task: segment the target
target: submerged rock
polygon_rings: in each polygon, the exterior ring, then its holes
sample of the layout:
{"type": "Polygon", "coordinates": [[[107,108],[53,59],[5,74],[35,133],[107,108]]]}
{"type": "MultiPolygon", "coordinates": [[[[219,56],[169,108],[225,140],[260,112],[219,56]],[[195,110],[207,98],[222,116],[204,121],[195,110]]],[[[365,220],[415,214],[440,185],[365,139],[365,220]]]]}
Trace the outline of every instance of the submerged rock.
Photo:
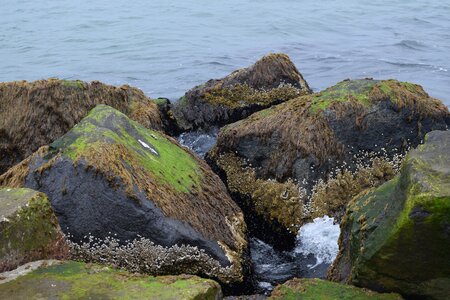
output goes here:
{"type": "Polygon", "coordinates": [[[23,81],[0,83],[0,174],[31,154],[39,148],[52,142],[67,132],[87,114],[96,104],[107,104],[121,111],[137,122],[148,128],[160,130],[164,127],[158,108],[155,103],[145,96],[141,90],[126,85],[119,87],[109,86],[97,81],[89,82],[67,80],[49,79],[31,82],[23,81]]]}
{"type": "Polygon", "coordinates": [[[400,300],[404,298],[397,294],[381,294],[366,289],[358,288],[353,286],[340,284],[320,279],[308,279],[304,278],[302,279],[294,278],[281,285],[277,286],[269,299],[311,299],[334,300],[371,300],[400,300]]]}
{"type": "Polygon", "coordinates": [[[173,263],[173,269],[166,272],[188,272],[192,270],[215,275],[225,282],[241,282],[243,277],[242,265],[247,246],[246,237],[246,227],[241,210],[231,199],[219,177],[212,172],[207,164],[162,133],[145,128],[111,107],[99,105],[69,132],[48,147],[44,147],[0,177],[0,185],[13,185],[31,187],[46,193],[51,201],[63,230],[75,242],[85,241],[88,235],[102,240],[112,235],[123,243],[142,237],[162,246],[187,245],[201,249],[222,267],[231,266],[231,269],[204,270],[207,265],[186,265],[185,261],[189,261],[189,252],[173,263]]]}
{"type": "Polygon", "coordinates": [[[210,280],[188,275],[151,277],[138,274],[132,274],[125,271],[112,269],[101,265],[87,264],[71,261],[50,264],[50,266],[44,266],[12,281],[0,285],[0,299],[162,299],[175,299],[192,300],[197,299],[214,300],[222,298],[221,288],[217,282],[210,280]]]}
{"type": "MultiPolygon", "coordinates": [[[[327,201],[321,201],[317,211],[336,217],[343,213],[346,203],[364,188],[380,185],[394,176],[395,170],[380,161],[371,162],[374,154],[391,159],[396,153],[403,153],[410,145],[415,146],[423,139],[425,133],[438,129],[446,129],[450,121],[448,109],[439,100],[429,97],[419,85],[391,80],[381,81],[366,79],[362,80],[347,80],[316,94],[303,96],[255,113],[245,119],[226,126],[220,131],[216,145],[207,155],[206,159],[223,178],[231,192],[252,220],[247,224],[263,224],[259,232],[267,233],[269,229],[276,233],[271,236],[280,237],[286,234],[293,238],[300,224],[311,217],[311,212],[305,202],[317,180],[327,180],[332,171],[337,169],[355,171],[362,165],[371,163],[373,168],[357,178],[340,178],[334,184],[332,193],[323,193],[327,201]],[[334,194],[338,201],[331,200],[334,194]]],[[[276,244],[281,243],[286,239],[282,238],[276,244]]]]}
{"type": "Polygon", "coordinates": [[[26,188],[0,188],[0,272],[11,270],[22,264],[33,260],[55,258],[66,258],[68,249],[56,217],[51,206],[50,202],[45,194],[26,188]]]}
{"type": "Polygon", "coordinates": [[[450,270],[447,266],[450,260],[450,238],[449,234],[450,214],[450,131],[434,131],[426,135],[426,142],[410,152],[404,162],[399,176],[376,189],[356,198],[350,203],[342,223],[338,257],[329,271],[329,278],[335,281],[350,283],[380,291],[393,291],[409,297],[421,297],[429,299],[447,299],[450,294],[450,270]]]}
{"type": "Polygon", "coordinates": [[[299,96],[311,93],[310,88],[288,56],[284,54],[270,54],[260,59],[253,65],[247,68],[238,70],[221,79],[211,80],[188,91],[173,107],[173,113],[181,131],[200,129],[207,130],[211,127],[224,125],[244,118],[257,111],[299,96]]]}

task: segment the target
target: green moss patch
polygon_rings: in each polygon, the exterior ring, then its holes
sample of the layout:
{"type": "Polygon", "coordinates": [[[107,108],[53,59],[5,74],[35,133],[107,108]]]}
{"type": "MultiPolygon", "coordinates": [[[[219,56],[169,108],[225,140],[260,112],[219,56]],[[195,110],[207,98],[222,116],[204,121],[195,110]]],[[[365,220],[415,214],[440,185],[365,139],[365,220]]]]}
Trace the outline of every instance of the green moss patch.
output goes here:
{"type": "Polygon", "coordinates": [[[341,226],[342,230],[339,255],[330,273],[330,277],[340,281],[344,280],[363,286],[377,286],[385,290],[398,292],[410,296],[424,296],[436,299],[446,299],[450,290],[450,271],[442,266],[450,262],[448,230],[450,222],[450,158],[448,150],[450,145],[450,131],[435,131],[428,134],[427,142],[409,153],[404,162],[399,176],[381,186],[355,199],[349,206],[341,226]]]}
{"type": "Polygon", "coordinates": [[[411,107],[414,106],[417,111],[424,116],[429,114],[438,109],[445,109],[439,101],[430,97],[419,85],[407,82],[401,82],[393,79],[385,80],[360,79],[358,80],[345,80],[316,94],[311,96],[311,105],[310,110],[313,112],[324,110],[337,103],[341,103],[352,102],[367,107],[379,101],[388,100],[399,109],[407,106],[411,107]]]}
{"type": "Polygon", "coordinates": [[[66,255],[65,244],[59,228],[58,222],[50,203],[46,195],[32,190],[23,188],[19,189],[4,188],[0,190],[0,215],[2,219],[0,221],[0,271],[9,270],[16,267],[20,264],[36,259],[44,259],[58,257],[63,257],[66,255]]]}
{"type": "Polygon", "coordinates": [[[140,166],[161,184],[170,186],[180,192],[189,193],[193,186],[199,185],[201,178],[201,173],[197,162],[194,157],[171,140],[156,131],[150,130],[127,118],[121,113],[109,107],[101,105],[93,109],[86,118],[71,130],[69,134],[50,145],[62,154],[69,157],[74,161],[87,158],[98,149],[110,145],[120,146],[126,153],[124,164],[136,163],[140,166]]]}
{"type": "Polygon", "coordinates": [[[61,264],[39,269],[17,279],[0,285],[0,299],[7,299],[84,299],[201,299],[216,299],[221,293],[219,285],[214,281],[186,275],[176,276],[149,277],[141,275],[136,275],[102,266],[69,261],[61,264]]]}
{"type": "Polygon", "coordinates": [[[313,96],[312,98],[311,111],[323,110],[329,107],[332,103],[339,102],[344,102],[352,100],[356,101],[364,105],[370,105],[369,95],[372,89],[379,81],[362,79],[363,80],[346,80],[339,83],[313,96]]]}
{"type": "Polygon", "coordinates": [[[274,291],[270,299],[297,300],[295,299],[310,300],[370,300],[399,300],[403,298],[400,295],[396,294],[380,294],[369,290],[358,288],[353,286],[340,284],[328,281],[317,279],[292,279],[286,283],[277,287],[274,291]]]}

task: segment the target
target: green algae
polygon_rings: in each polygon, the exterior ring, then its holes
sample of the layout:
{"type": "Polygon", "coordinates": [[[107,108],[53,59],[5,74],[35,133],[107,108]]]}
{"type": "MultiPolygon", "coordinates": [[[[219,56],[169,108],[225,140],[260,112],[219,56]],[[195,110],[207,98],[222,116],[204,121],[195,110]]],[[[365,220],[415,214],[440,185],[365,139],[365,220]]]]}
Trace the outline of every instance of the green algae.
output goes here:
{"type": "Polygon", "coordinates": [[[215,299],[221,294],[219,285],[214,281],[193,276],[182,275],[178,276],[172,276],[150,277],[118,270],[103,266],[70,261],[64,263],[39,269],[17,279],[0,285],[0,299],[39,299],[44,298],[73,299],[188,299],[215,299]]]}
{"type": "Polygon", "coordinates": [[[157,105],[161,105],[168,104],[169,102],[169,100],[165,98],[155,98],[157,99],[153,99],[151,100],[157,104],[157,105]]]}
{"type": "Polygon", "coordinates": [[[62,84],[67,87],[79,89],[84,89],[85,87],[84,82],[80,80],[61,80],[62,84]]]}
{"type": "Polygon", "coordinates": [[[382,92],[382,95],[377,95],[379,101],[382,99],[388,100],[397,105],[403,105],[404,98],[407,97],[406,93],[415,94],[420,94],[424,92],[418,85],[407,82],[401,82],[392,79],[387,80],[358,79],[360,80],[345,80],[312,96],[310,111],[315,112],[326,109],[335,103],[353,101],[367,107],[376,101],[374,91],[378,90],[382,92]]]}
{"type": "Polygon", "coordinates": [[[442,268],[450,259],[450,242],[446,228],[450,222],[450,157],[448,153],[449,137],[448,132],[434,132],[428,135],[440,136],[440,140],[435,138],[414,150],[409,153],[404,162],[399,176],[383,185],[354,200],[348,207],[347,214],[342,223],[342,231],[347,240],[340,241],[340,253],[331,273],[331,278],[348,281],[361,286],[377,286],[383,289],[398,292],[411,296],[421,295],[436,299],[444,299],[449,292],[450,276],[448,268],[442,268]],[[340,265],[347,260],[351,265],[351,271],[348,279],[339,276],[340,265]]]}
{"type": "Polygon", "coordinates": [[[56,249],[52,248],[61,236],[59,229],[58,222],[51,206],[50,202],[45,194],[24,188],[20,189],[4,188],[0,190],[0,214],[4,220],[0,220],[0,270],[10,269],[32,258],[38,259],[43,258],[48,258],[56,249]]]}
{"type": "Polygon", "coordinates": [[[363,80],[346,80],[326,89],[318,94],[313,95],[311,107],[310,106],[311,111],[315,112],[319,110],[324,110],[329,107],[332,103],[339,102],[344,102],[354,100],[366,106],[370,104],[369,95],[372,89],[379,81],[373,80],[361,79],[363,80]]]}
{"type": "Polygon", "coordinates": [[[403,298],[399,295],[395,294],[382,294],[348,285],[345,285],[319,279],[293,279],[282,285],[277,287],[270,298],[271,299],[296,300],[296,299],[309,300],[369,300],[398,300],[403,298]]]}
{"type": "Polygon", "coordinates": [[[136,122],[129,119],[121,113],[107,106],[100,105],[95,108],[65,136],[53,143],[51,147],[74,161],[84,158],[92,151],[108,144],[122,145],[134,159],[159,182],[173,187],[178,191],[187,193],[191,191],[192,187],[199,185],[201,180],[200,169],[194,157],[175,143],[160,133],[143,127],[136,122]]]}

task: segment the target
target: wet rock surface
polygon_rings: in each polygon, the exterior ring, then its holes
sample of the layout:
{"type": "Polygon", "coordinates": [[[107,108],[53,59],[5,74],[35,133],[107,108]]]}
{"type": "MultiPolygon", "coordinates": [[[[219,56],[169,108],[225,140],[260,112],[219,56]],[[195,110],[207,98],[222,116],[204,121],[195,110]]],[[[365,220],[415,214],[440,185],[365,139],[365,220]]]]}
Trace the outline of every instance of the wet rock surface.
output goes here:
{"type": "Polygon", "coordinates": [[[128,299],[175,299],[192,300],[197,299],[214,300],[223,298],[219,283],[190,275],[151,277],[143,275],[129,273],[121,270],[115,270],[105,266],[93,264],[86,264],[72,261],[54,263],[49,266],[41,265],[40,268],[6,283],[0,283],[0,299],[128,299]]]}
{"type": "Polygon", "coordinates": [[[424,144],[409,152],[398,176],[380,187],[354,199],[349,205],[341,226],[342,230],[339,242],[340,252],[329,273],[329,278],[335,281],[349,283],[379,291],[394,291],[411,298],[446,299],[450,292],[450,274],[448,268],[443,267],[450,261],[449,251],[450,243],[448,228],[450,221],[450,131],[434,131],[426,135],[424,144]]]}
{"type": "MultiPolygon", "coordinates": [[[[420,143],[426,132],[447,128],[450,121],[448,109],[439,100],[432,98],[418,85],[392,80],[379,81],[370,79],[347,80],[316,94],[299,97],[253,114],[246,119],[227,125],[220,130],[217,143],[207,154],[206,159],[227,185],[234,198],[241,206],[247,215],[257,215],[273,232],[271,236],[289,235],[293,236],[297,228],[311,217],[307,200],[316,182],[320,180],[328,180],[328,176],[337,169],[356,171],[360,165],[371,164],[374,157],[378,156],[390,159],[399,153],[403,153],[411,146],[415,146],[420,143]]],[[[331,213],[342,216],[347,202],[364,188],[381,184],[392,177],[396,173],[381,164],[374,174],[368,174],[370,181],[361,183],[361,187],[350,193],[342,190],[350,196],[341,198],[331,211],[324,207],[323,214],[331,213]]],[[[255,231],[268,233],[260,228],[255,231]]]]}
{"type": "Polygon", "coordinates": [[[89,83],[76,80],[70,80],[48,79],[31,82],[23,81],[0,83],[0,174],[30,155],[40,147],[49,144],[67,132],[87,114],[96,104],[104,104],[109,105],[121,111],[137,122],[148,128],[159,130],[163,129],[164,125],[157,107],[155,103],[145,96],[141,90],[125,85],[118,88],[95,81],[89,83]]]}
{"type": "MultiPolygon", "coordinates": [[[[243,280],[243,267],[247,245],[245,233],[246,227],[241,211],[228,195],[225,186],[206,164],[188,151],[182,148],[172,139],[156,131],[148,130],[111,107],[100,105],[70,131],[48,147],[44,147],[17,166],[0,177],[1,185],[23,185],[47,193],[58,217],[62,229],[75,242],[85,241],[88,235],[102,240],[113,235],[122,243],[141,237],[147,238],[158,245],[169,247],[175,245],[189,245],[203,250],[222,267],[231,266],[232,271],[217,270],[216,275],[226,282],[239,282],[243,280]]],[[[183,267],[178,268],[174,262],[174,271],[183,273],[183,267]]],[[[190,267],[186,265],[184,271],[188,272],[190,267]]]]}
{"type": "Polygon", "coordinates": [[[288,56],[284,54],[270,54],[263,57],[250,67],[238,70],[221,79],[211,80],[188,91],[172,108],[173,114],[181,131],[187,131],[199,129],[209,130],[211,126],[221,126],[244,118],[255,112],[268,107],[302,95],[311,93],[310,88],[288,56]]]}
{"type": "Polygon", "coordinates": [[[269,299],[316,299],[333,300],[337,299],[352,300],[364,300],[368,299],[379,300],[399,300],[403,299],[399,294],[381,294],[368,290],[347,285],[339,284],[333,282],[317,279],[302,279],[294,278],[281,285],[276,288],[269,299]]]}
{"type": "Polygon", "coordinates": [[[49,200],[45,194],[26,188],[0,188],[0,272],[11,270],[24,263],[39,259],[62,258],[66,258],[68,254],[68,248],[49,200]]]}

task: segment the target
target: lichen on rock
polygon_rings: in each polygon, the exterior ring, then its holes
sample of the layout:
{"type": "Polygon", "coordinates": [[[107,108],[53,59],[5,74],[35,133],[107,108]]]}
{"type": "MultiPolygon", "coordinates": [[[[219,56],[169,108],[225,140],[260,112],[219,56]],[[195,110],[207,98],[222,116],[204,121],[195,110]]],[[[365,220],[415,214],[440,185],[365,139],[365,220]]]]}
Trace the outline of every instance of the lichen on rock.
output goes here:
{"type": "Polygon", "coordinates": [[[173,114],[181,131],[200,129],[206,130],[214,126],[221,126],[242,119],[255,112],[299,96],[311,93],[310,88],[288,56],[284,54],[270,54],[263,57],[250,67],[238,70],[221,79],[211,80],[188,91],[172,108],[173,114]]]}
{"type": "Polygon", "coordinates": [[[397,177],[381,186],[355,198],[349,205],[341,226],[342,230],[339,242],[340,251],[337,258],[329,272],[329,277],[335,281],[346,282],[381,291],[393,291],[409,297],[425,297],[431,299],[446,299],[450,292],[450,272],[446,266],[450,260],[449,252],[450,244],[448,233],[448,224],[450,224],[450,131],[433,131],[427,135],[424,144],[409,152],[397,177]]]}
{"type": "Polygon", "coordinates": [[[43,148],[0,177],[0,185],[16,184],[34,188],[47,193],[58,216],[63,231],[71,236],[73,242],[82,242],[89,234],[101,240],[113,235],[123,243],[143,237],[161,246],[188,245],[202,249],[224,267],[232,266],[234,272],[229,281],[242,281],[247,246],[246,237],[246,227],[241,210],[231,199],[219,177],[212,172],[207,164],[182,147],[173,139],[159,132],[145,128],[111,107],[99,105],[69,132],[48,147],[43,148]]]}
{"type": "Polygon", "coordinates": [[[95,81],[89,83],[77,80],[61,80],[52,78],[47,80],[40,80],[32,82],[22,81],[0,83],[0,104],[2,108],[0,112],[0,174],[30,155],[40,147],[49,144],[67,132],[87,114],[96,104],[104,104],[109,105],[121,111],[137,122],[148,128],[159,130],[165,129],[160,112],[156,103],[147,98],[141,90],[125,85],[118,87],[111,86],[95,81]]]}
{"type": "Polygon", "coordinates": [[[68,254],[68,248],[49,200],[45,194],[26,188],[10,188],[0,188],[0,272],[11,270],[22,264],[33,260],[55,258],[65,258],[68,254]]]}

